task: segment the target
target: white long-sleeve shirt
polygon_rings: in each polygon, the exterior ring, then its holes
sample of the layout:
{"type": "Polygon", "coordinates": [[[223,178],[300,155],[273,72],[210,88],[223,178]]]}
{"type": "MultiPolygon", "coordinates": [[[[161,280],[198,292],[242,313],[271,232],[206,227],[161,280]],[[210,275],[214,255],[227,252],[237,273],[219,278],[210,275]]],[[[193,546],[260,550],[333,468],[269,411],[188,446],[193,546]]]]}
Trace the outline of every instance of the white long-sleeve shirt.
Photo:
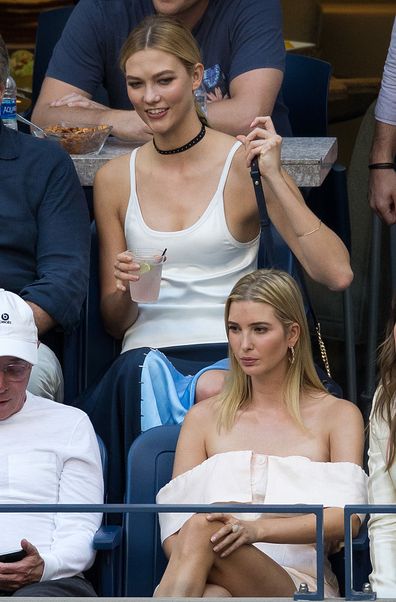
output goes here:
{"type": "Polygon", "coordinates": [[[375,110],[375,116],[378,121],[392,125],[396,125],[396,17],[395,17],[390,44],[384,68],[380,92],[378,98],[375,110]]]}
{"type": "MultiPolygon", "coordinates": [[[[369,522],[370,552],[373,570],[370,576],[370,582],[378,598],[392,597],[396,596],[396,514],[371,514],[369,522]]],[[[376,392],[373,403],[373,408],[370,418],[369,471],[369,504],[396,504],[396,462],[394,462],[389,471],[385,470],[386,465],[387,451],[390,433],[388,425],[383,419],[374,417],[374,410],[377,396],[376,392]]]]}
{"type": "MultiPolygon", "coordinates": [[[[103,502],[103,483],[101,462],[95,433],[87,416],[79,409],[64,405],[27,393],[26,402],[19,412],[0,422],[0,503],[69,504],[75,503],[92,504],[103,502]]],[[[19,549],[21,539],[25,538],[36,546],[45,563],[42,580],[55,579],[77,575],[91,566],[95,556],[92,544],[93,537],[101,522],[101,515],[89,513],[21,513],[8,514],[0,513],[0,553],[19,549]]]]}

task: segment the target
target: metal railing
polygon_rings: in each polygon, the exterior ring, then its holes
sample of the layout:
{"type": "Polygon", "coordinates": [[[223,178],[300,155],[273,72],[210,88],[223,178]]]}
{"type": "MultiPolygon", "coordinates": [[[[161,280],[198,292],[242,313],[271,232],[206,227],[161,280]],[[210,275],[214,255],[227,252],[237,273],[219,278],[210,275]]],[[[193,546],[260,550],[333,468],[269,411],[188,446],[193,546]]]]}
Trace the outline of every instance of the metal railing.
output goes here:
{"type": "Polygon", "coordinates": [[[195,505],[133,504],[6,504],[0,504],[0,513],[22,513],[26,512],[51,513],[85,513],[89,512],[96,513],[113,514],[136,513],[203,513],[214,512],[261,513],[314,514],[316,518],[316,544],[317,590],[313,592],[308,591],[304,587],[294,594],[294,600],[324,600],[324,542],[323,519],[323,505],[274,505],[246,504],[212,504],[208,505],[202,504],[195,505]]]}
{"type": "MultiPolygon", "coordinates": [[[[215,512],[238,513],[285,514],[314,514],[316,518],[316,544],[317,590],[313,592],[309,591],[304,591],[304,587],[294,594],[294,600],[324,600],[324,542],[323,505],[273,505],[251,504],[213,504],[209,505],[199,504],[195,505],[149,504],[96,504],[92,505],[80,504],[0,504],[0,513],[23,513],[27,512],[50,513],[83,513],[90,512],[108,514],[143,513],[202,513],[215,512]]],[[[345,552],[345,600],[376,600],[376,595],[367,585],[361,592],[353,589],[353,545],[351,519],[352,514],[369,514],[396,513],[396,505],[346,505],[344,511],[344,522],[345,534],[344,538],[345,552]]],[[[367,542],[363,543],[367,547],[367,542]]]]}
{"type": "Polygon", "coordinates": [[[351,517],[354,514],[396,514],[396,505],[379,505],[368,504],[364,505],[346,505],[344,509],[344,526],[345,566],[345,600],[375,600],[377,596],[368,584],[362,591],[356,591],[353,587],[353,547],[351,517]]]}

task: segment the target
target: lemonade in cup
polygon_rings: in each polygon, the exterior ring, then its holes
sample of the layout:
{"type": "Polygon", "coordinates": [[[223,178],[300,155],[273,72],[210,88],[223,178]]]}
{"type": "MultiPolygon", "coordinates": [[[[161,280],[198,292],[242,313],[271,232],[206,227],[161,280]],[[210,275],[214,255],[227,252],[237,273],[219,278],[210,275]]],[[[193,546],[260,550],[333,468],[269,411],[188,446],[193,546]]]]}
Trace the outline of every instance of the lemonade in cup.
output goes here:
{"type": "Polygon", "coordinates": [[[162,250],[154,249],[133,249],[128,252],[132,255],[134,262],[140,264],[139,276],[139,280],[133,282],[129,282],[130,294],[133,301],[140,303],[154,303],[158,300],[159,294],[162,271],[162,267],[165,257],[162,250]]]}

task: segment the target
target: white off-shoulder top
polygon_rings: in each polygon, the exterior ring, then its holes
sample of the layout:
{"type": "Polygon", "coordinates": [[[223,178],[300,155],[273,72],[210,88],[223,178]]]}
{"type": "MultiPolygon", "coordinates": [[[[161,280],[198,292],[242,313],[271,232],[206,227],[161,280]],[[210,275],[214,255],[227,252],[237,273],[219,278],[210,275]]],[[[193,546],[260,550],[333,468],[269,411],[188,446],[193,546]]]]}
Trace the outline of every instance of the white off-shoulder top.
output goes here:
{"type": "MultiPolygon", "coordinates": [[[[328,507],[343,507],[347,504],[367,504],[367,476],[360,466],[347,462],[316,462],[301,456],[281,457],[255,453],[247,450],[225,452],[214,455],[192,469],[174,478],[157,493],[157,504],[207,504],[232,502],[251,504],[318,504],[328,507]]],[[[316,583],[316,552],[314,544],[276,544],[259,542],[254,545],[272,558],[287,570],[291,576],[298,575],[298,579],[316,583]]],[[[162,541],[179,530],[192,515],[191,513],[159,513],[162,541]]],[[[329,562],[325,562],[325,583],[333,586],[333,592],[337,591],[336,579],[331,570],[329,562]]],[[[256,520],[260,515],[252,513],[242,513],[239,518],[246,520],[256,520]]],[[[264,514],[269,520],[274,514],[264,514]]]]}

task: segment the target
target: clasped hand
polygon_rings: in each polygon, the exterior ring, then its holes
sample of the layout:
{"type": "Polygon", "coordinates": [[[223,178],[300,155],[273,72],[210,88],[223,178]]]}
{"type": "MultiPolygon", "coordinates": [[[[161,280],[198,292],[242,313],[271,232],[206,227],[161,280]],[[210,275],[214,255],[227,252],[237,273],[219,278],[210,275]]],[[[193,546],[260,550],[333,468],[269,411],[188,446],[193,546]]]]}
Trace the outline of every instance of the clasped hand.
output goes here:
{"type": "Polygon", "coordinates": [[[44,562],[35,546],[25,539],[21,540],[21,547],[26,551],[26,555],[21,561],[10,563],[0,563],[0,590],[9,591],[14,591],[32,583],[40,581],[44,570],[44,562]]]}
{"type": "Polygon", "coordinates": [[[282,138],[276,133],[271,117],[265,116],[263,117],[256,117],[251,124],[252,131],[247,136],[238,134],[237,139],[244,144],[246,153],[246,162],[248,168],[254,158],[258,156],[259,169],[262,177],[269,177],[280,173],[281,167],[281,150],[282,138]]]}
{"type": "Polygon", "coordinates": [[[206,516],[209,522],[219,521],[225,523],[220,529],[212,535],[210,539],[213,546],[213,551],[218,554],[223,558],[228,556],[242,545],[251,544],[259,541],[258,536],[258,531],[257,520],[249,521],[236,519],[233,515],[224,513],[212,513],[206,516]]]}
{"type": "Polygon", "coordinates": [[[386,224],[391,225],[396,224],[396,171],[389,169],[385,170],[374,170],[370,173],[369,186],[369,201],[371,209],[376,212],[377,215],[384,220],[386,224]]]}

